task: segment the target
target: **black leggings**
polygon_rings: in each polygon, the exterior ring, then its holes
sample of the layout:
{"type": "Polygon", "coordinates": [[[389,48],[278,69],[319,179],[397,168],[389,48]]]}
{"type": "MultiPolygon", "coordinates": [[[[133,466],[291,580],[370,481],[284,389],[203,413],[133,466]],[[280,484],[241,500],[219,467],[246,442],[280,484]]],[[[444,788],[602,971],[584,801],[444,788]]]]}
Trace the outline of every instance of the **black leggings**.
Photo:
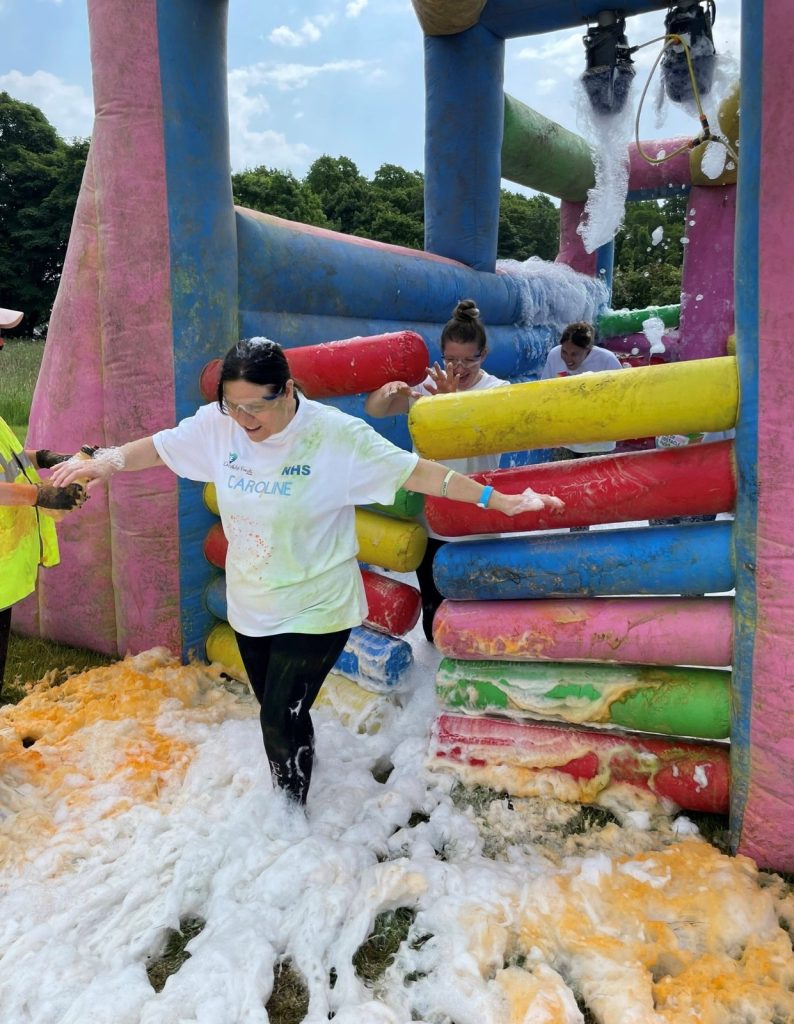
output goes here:
{"type": "Polygon", "coordinates": [[[8,607],[7,609],[0,610],[0,695],[2,692],[3,682],[9,642],[12,608],[8,607]]]}
{"type": "Polygon", "coordinates": [[[344,647],[350,634],[350,628],[336,632],[321,634],[286,633],[260,637],[249,637],[236,632],[238,646],[251,686],[260,705],[260,722],[273,782],[297,803],[305,804],[311,778],[314,756],[314,732],[309,711],[325,679],[344,647]]]}

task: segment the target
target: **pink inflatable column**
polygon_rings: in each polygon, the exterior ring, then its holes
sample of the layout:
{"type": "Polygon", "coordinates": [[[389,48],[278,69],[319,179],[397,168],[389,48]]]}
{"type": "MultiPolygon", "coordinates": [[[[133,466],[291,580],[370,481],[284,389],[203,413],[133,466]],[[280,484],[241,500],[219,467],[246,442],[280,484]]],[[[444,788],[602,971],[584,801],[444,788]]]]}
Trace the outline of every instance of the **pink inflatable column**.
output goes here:
{"type": "Polygon", "coordinates": [[[689,197],[685,238],[689,240],[685,246],[679,334],[682,358],[691,359],[725,355],[727,339],[734,329],[733,275],[736,185],[706,187],[692,186],[689,197]]]}
{"type": "MultiPolygon", "coordinates": [[[[156,0],[88,0],[96,117],[88,163],[32,410],[29,444],[69,449],[90,441],[111,446],[174,423],[174,382],[171,319],[169,239],[164,152],[163,111],[156,0]]],[[[38,594],[39,631],[54,639],[116,654],[162,644],[177,652],[181,647],[179,605],[175,583],[180,578],[176,481],[164,468],[114,480],[112,502],[103,491],[93,496],[85,512],[72,516],[60,529],[62,565],[43,575],[38,594]]],[[[29,610],[20,623],[35,628],[35,617],[29,610]]]]}

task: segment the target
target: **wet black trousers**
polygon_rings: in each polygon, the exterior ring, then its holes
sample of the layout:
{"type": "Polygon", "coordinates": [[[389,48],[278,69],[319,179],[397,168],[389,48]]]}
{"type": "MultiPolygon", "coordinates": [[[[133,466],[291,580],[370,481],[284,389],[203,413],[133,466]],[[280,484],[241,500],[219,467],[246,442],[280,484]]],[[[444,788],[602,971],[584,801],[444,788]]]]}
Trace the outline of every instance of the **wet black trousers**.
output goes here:
{"type": "Polygon", "coordinates": [[[309,711],[326,677],[343,649],[351,631],[345,630],[323,634],[286,633],[260,637],[250,637],[235,633],[240,653],[254,693],[260,705],[260,719],[265,748],[274,784],[282,789],[292,800],[305,805],[311,777],[314,757],[314,732],[309,711]]]}
{"type": "Polygon", "coordinates": [[[0,695],[2,692],[3,682],[9,643],[12,609],[13,608],[9,607],[0,611],[0,695]]]}

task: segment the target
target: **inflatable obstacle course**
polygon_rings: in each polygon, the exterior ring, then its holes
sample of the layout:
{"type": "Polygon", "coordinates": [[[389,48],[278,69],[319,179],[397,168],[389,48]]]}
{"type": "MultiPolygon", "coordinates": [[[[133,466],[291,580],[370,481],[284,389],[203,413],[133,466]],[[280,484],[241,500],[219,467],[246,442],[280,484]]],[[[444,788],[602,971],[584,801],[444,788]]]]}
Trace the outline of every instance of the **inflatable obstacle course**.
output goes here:
{"type": "MultiPolygon", "coordinates": [[[[592,177],[585,146],[504,99],[504,40],[582,25],[581,5],[545,0],[536,4],[433,4],[433,17],[423,19],[427,73],[425,254],[233,208],[230,186],[224,0],[206,7],[199,19],[188,0],[159,0],[133,5],[120,33],[117,3],[88,0],[96,116],[91,146],[30,421],[29,446],[77,448],[89,437],[109,446],[162,429],[196,410],[202,368],[242,336],[266,335],[290,348],[407,330],[421,334],[435,360],[441,327],[460,296],[475,296],[489,330],[489,371],[515,382],[532,381],[564,322],[601,315],[611,268],[612,243],[586,253],[579,230],[592,177]],[[566,278],[579,298],[549,293],[550,269],[495,274],[501,168],[522,176],[521,152],[536,156],[546,132],[558,171],[544,186],[562,195],[558,283],[566,278]],[[564,182],[562,153],[580,153],[575,180],[564,182]],[[479,153],[476,162],[461,158],[461,139],[479,153]]],[[[439,457],[540,447],[585,437],[614,439],[736,427],[736,524],[730,535],[737,596],[732,648],[731,827],[734,848],[778,869],[794,869],[789,779],[794,773],[790,691],[779,685],[794,657],[789,479],[790,405],[794,372],[786,347],[794,300],[790,282],[792,241],[783,229],[794,203],[788,138],[778,127],[790,120],[790,11],[785,0],[765,0],[761,6],[742,3],[742,96],[732,95],[733,127],[723,131],[735,144],[741,123],[741,176],[704,174],[710,147],[689,147],[690,139],[669,139],[628,146],[628,198],[658,198],[673,189],[688,191],[687,234],[679,326],[672,357],[684,362],[723,356],[736,318],[737,366],[727,374],[717,365],[706,388],[664,376],[669,402],[642,386],[643,405],[631,406],[634,384],[594,386],[591,378],[568,390],[504,391],[507,415],[458,395],[417,403],[413,411],[419,449],[439,457]],[[557,402],[570,407],[552,428],[557,402]],[[733,280],[734,247],[741,255],[733,280]]],[[[15,628],[113,654],[161,645],[181,654],[201,646],[213,621],[203,595],[216,570],[200,553],[213,520],[196,486],[157,469],[133,479],[122,473],[61,531],[62,565],[45,576],[35,598],[15,610],[15,628]]],[[[580,648],[641,663],[682,663],[693,629],[679,628],[679,655],[650,647],[693,606],[691,599],[661,594],[654,598],[599,598],[604,602],[659,600],[661,627],[629,611],[622,621],[635,623],[619,652],[597,632],[578,634],[580,648]]],[[[393,418],[378,427],[403,447],[411,444],[403,420],[393,418]]],[[[668,5],[630,0],[621,7],[626,17],[668,5]]],[[[327,400],[362,416],[361,394],[327,400]]],[[[492,640],[479,627],[480,644],[498,647],[505,628],[494,620],[492,640]]],[[[569,635],[563,623],[550,646],[563,646],[569,635]]]]}

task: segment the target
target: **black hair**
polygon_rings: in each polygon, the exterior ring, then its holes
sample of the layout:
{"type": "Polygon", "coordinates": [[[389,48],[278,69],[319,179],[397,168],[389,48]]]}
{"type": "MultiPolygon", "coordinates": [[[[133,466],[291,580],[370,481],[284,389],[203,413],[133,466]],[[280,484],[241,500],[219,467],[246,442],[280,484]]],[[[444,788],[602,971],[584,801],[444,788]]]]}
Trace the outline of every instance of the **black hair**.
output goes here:
{"type": "Polygon", "coordinates": [[[578,347],[584,349],[588,348],[595,343],[595,330],[591,323],[584,321],[578,321],[570,324],[565,327],[560,339],[560,344],[570,341],[578,347]]]}
{"type": "Polygon", "coordinates": [[[473,299],[464,299],[459,302],[453,311],[451,319],[447,322],[442,331],[440,340],[442,351],[447,342],[452,341],[463,343],[475,343],[479,352],[483,352],[487,345],[487,337],[485,327],[479,318],[481,313],[473,299]]]}
{"type": "Polygon", "coordinates": [[[242,380],[253,384],[272,387],[275,395],[282,392],[291,376],[288,362],[280,345],[262,337],[241,340],[226,353],[223,361],[217,389],[217,400],[222,412],[224,409],[224,384],[229,381],[242,380]]]}

